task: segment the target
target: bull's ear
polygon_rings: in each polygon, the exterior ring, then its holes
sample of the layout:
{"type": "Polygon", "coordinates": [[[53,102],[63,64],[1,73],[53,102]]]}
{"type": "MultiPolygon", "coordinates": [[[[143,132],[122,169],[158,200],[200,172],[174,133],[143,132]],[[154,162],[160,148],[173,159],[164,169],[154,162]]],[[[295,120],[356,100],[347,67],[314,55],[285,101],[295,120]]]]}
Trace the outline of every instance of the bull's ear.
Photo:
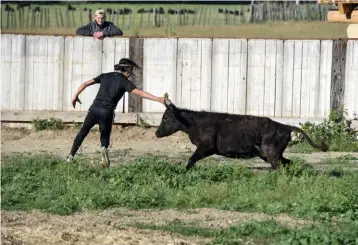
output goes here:
{"type": "Polygon", "coordinates": [[[176,109],[175,105],[170,101],[168,97],[169,97],[168,93],[165,93],[164,96],[164,103],[167,109],[173,110],[176,109]]]}

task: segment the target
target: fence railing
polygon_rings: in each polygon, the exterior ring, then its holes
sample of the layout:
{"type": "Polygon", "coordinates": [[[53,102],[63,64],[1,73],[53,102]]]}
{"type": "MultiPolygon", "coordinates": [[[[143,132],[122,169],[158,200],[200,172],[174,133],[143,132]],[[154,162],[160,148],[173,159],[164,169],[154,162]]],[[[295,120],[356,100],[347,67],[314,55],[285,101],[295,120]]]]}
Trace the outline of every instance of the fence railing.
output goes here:
{"type": "MultiPolygon", "coordinates": [[[[82,104],[74,110],[71,105],[71,98],[81,83],[96,76],[102,72],[113,71],[113,65],[123,57],[134,59],[144,69],[135,72],[132,78],[138,87],[161,97],[167,91],[173,101],[179,106],[191,109],[266,116],[277,118],[314,119],[321,119],[327,116],[330,110],[344,107],[351,119],[358,110],[358,40],[284,40],[205,38],[107,38],[102,41],[91,37],[73,36],[55,36],[17,35],[3,34],[1,38],[1,73],[2,87],[1,111],[6,112],[67,112],[71,115],[82,115],[87,111],[97,92],[99,84],[89,87],[81,95],[82,104]]],[[[140,99],[126,94],[115,110],[119,113],[162,113],[165,108],[159,103],[140,99]]],[[[20,120],[18,115],[15,120],[20,120]]]]}

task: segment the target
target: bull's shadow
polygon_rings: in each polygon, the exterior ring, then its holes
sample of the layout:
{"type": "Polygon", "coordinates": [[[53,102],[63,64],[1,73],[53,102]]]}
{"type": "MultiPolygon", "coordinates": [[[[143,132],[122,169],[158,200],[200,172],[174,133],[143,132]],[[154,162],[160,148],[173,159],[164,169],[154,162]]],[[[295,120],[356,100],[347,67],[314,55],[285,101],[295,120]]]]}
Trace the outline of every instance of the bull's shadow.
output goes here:
{"type": "Polygon", "coordinates": [[[295,126],[287,125],[274,121],[267,117],[261,117],[249,115],[240,115],[224,113],[201,111],[195,111],[176,107],[165,94],[165,103],[166,109],[164,113],[160,124],[155,134],[159,138],[167,137],[179,131],[185,132],[193,144],[198,147],[189,159],[186,168],[188,170],[194,166],[196,162],[209,156],[214,155],[224,156],[228,158],[247,159],[258,157],[271,165],[272,169],[277,169],[281,165],[286,166],[291,165],[292,161],[283,157],[283,153],[291,139],[291,135],[292,131],[296,131],[302,134],[312,146],[323,151],[329,148],[325,145],[316,145],[303,130],[295,126]]]}

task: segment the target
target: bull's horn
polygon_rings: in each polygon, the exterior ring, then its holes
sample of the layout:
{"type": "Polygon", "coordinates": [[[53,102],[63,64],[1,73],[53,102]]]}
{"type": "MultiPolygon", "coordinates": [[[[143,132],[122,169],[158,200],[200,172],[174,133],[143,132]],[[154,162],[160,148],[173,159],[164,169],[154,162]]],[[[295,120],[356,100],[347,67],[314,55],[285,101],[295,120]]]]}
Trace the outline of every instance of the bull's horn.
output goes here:
{"type": "Polygon", "coordinates": [[[173,103],[169,100],[169,96],[167,92],[164,94],[164,100],[165,104],[169,106],[170,105],[173,103]]]}

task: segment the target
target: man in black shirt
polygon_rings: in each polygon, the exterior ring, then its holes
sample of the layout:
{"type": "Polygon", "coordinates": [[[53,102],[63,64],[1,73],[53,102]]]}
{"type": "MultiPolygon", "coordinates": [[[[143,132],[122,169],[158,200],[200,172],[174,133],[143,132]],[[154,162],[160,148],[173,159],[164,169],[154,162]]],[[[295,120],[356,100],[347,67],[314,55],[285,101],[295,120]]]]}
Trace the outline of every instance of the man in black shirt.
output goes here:
{"type": "Polygon", "coordinates": [[[151,94],[136,88],[132,81],[128,80],[128,78],[132,73],[134,67],[138,68],[137,64],[129,59],[123,58],[114,66],[115,72],[103,73],[92,79],[81,84],[73,97],[72,102],[74,109],[77,102],[81,103],[78,97],[81,92],[87,87],[100,82],[100,87],[92,105],[90,107],[81,129],[75,138],[69,156],[67,157],[67,161],[71,161],[85,138],[88,134],[90,130],[95,124],[99,123],[100,134],[102,163],[104,167],[109,167],[110,162],[108,156],[108,149],[114,116],[114,112],[118,103],[124,94],[126,92],[138,95],[138,96],[164,104],[164,97],[157,97],[151,94]]]}
{"type": "Polygon", "coordinates": [[[76,30],[76,34],[78,35],[89,36],[93,36],[94,38],[101,39],[101,40],[105,37],[120,36],[124,35],[123,34],[122,30],[120,29],[111,22],[105,21],[106,15],[104,9],[100,9],[95,12],[95,21],[91,22],[88,24],[81,27],[76,30]]]}

